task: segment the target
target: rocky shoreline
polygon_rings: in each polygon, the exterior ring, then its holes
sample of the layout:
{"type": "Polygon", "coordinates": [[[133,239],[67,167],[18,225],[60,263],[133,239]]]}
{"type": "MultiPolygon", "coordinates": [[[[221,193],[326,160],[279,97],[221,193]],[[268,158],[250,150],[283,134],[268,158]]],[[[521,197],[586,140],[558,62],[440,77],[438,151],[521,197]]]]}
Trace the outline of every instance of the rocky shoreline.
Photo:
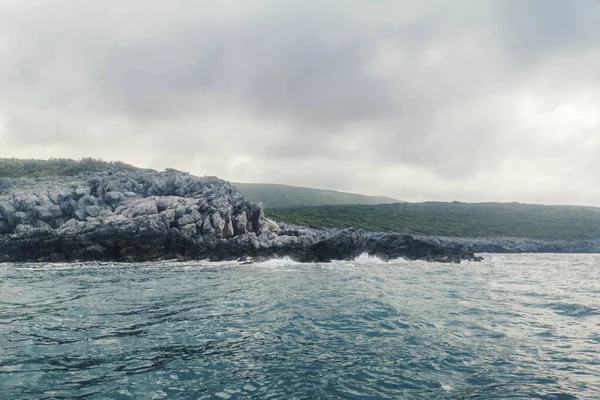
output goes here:
{"type": "Polygon", "coordinates": [[[600,239],[591,239],[567,241],[565,240],[555,240],[551,241],[527,238],[506,237],[486,238],[433,237],[417,236],[417,238],[432,244],[444,246],[454,246],[464,250],[479,253],[600,253],[600,239]]]}
{"type": "Polygon", "coordinates": [[[96,261],[142,261],[176,259],[238,260],[250,257],[255,260],[286,256],[301,262],[318,262],[351,259],[365,253],[385,259],[402,258],[456,263],[462,260],[479,260],[470,249],[452,242],[442,243],[405,234],[365,232],[357,229],[317,229],[276,223],[266,218],[260,205],[250,203],[227,182],[214,177],[199,177],[173,170],[161,172],[152,171],[92,173],[42,178],[3,178],[0,182],[0,262],[37,261],[41,262],[96,261]]]}

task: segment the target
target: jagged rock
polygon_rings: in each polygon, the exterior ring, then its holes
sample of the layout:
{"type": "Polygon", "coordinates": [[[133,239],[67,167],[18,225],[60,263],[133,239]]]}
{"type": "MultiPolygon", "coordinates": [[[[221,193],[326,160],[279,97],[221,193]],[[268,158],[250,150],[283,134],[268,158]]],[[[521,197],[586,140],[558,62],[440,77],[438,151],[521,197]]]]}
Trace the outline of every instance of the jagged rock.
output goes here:
{"type": "Polygon", "coordinates": [[[196,223],[194,222],[181,226],[180,226],[179,230],[183,235],[191,238],[195,237],[197,233],[197,230],[196,223]]]}
{"type": "Polygon", "coordinates": [[[25,233],[30,230],[33,229],[33,225],[29,224],[18,224],[15,228],[15,233],[17,234],[21,234],[25,233]]]}
{"type": "Polygon", "coordinates": [[[62,211],[60,206],[56,204],[52,204],[48,209],[53,219],[54,218],[61,218],[63,215],[62,211]]]}
{"type": "Polygon", "coordinates": [[[260,259],[286,255],[300,261],[325,261],[350,258],[364,252],[386,258],[402,257],[451,262],[474,256],[468,249],[442,243],[432,243],[407,235],[370,233],[358,230],[314,229],[277,223],[266,219],[261,205],[250,203],[227,182],[214,177],[198,177],[172,170],[162,172],[148,171],[109,173],[90,173],[69,177],[62,177],[6,179],[0,198],[0,262],[35,260],[39,261],[102,260],[135,261],[151,260],[208,258],[212,260],[233,260],[249,256],[260,259]]]}
{"type": "Polygon", "coordinates": [[[241,213],[235,217],[234,222],[234,235],[242,235],[246,233],[247,231],[247,216],[245,212],[241,213]]]}
{"type": "Polygon", "coordinates": [[[83,184],[80,185],[75,187],[74,193],[78,196],[84,196],[90,193],[90,190],[88,186],[84,186],[83,184]]]}
{"type": "Polygon", "coordinates": [[[26,195],[26,196],[14,199],[14,205],[16,209],[17,210],[25,212],[34,210],[37,204],[35,195],[26,195]]]}
{"type": "Polygon", "coordinates": [[[158,214],[158,209],[155,201],[150,200],[146,201],[142,201],[136,204],[133,208],[131,212],[130,218],[134,218],[140,216],[145,216],[158,214]]]}
{"type": "Polygon", "coordinates": [[[219,212],[215,212],[212,216],[212,226],[214,229],[216,237],[219,238],[223,237],[223,233],[225,225],[225,223],[221,217],[220,213],[219,212]]]}
{"type": "Polygon", "coordinates": [[[0,201],[0,217],[7,218],[11,215],[13,215],[16,211],[16,210],[11,204],[6,201],[4,202],[0,201]]]}
{"type": "Polygon", "coordinates": [[[248,230],[254,232],[259,232],[262,230],[264,221],[264,212],[262,206],[258,204],[253,204],[250,213],[250,220],[249,222],[251,225],[248,230]]]}
{"type": "Polygon", "coordinates": [[[184,226],[193,224],[195,227],[196,221],[196,219],[190,214],[186,214],[177,219],[177,225],[180,226],[184,226]]]}
{"type": "Polygon", "coordinates": [[[74,219],[68,219],[61,227],[61,228],[66,229],[74,229],[78,227],[78,221],[74,219]]]}
{"type": "Polygon", "coordinates": [[[49,220],[55,217],[50,210],[50,209],[43,206],[36,206],[34,209],[34,214],[36,219],[45,220],[49,220]]]}
{"type": "Polygon", "coordinates": [[[209,241],[215,238],[216,234],[216,232],[212,225],[210,216],[206,216],[203,222],[202,227],[202,234],[203,238],[205,241],[209,241]]]}
{"type": "Polygon", "coordinates": [[[88,216],[96,218],[97,217],[98,217],[101,212],[104,211],[101,206],[87,206],[85,209],[86,212],[88,216]]]}
{"type": "Polygon", "coordinates": [[[455,248],[461,251],[480,253],[600,253],[600,239],[592,239],[568,241],[562,240],[547,241],[535,239],[510,237],[482,238],[459,238],[455,237],[419,236],[418,239],[438,245],[455,248]]]}
{"type": "Polygon", "coordinates": [[[230,214],[226,214],[226,217],[224,223],[223,233],[223,237],[227,239],[233,237],[234,235],[234,230],[230,214]]]}
{"type": "Polygon", "coordinates": [[[41,220],[38,220],[34,222],[33,227],[37,229],[52,229],[52,227],[47,223],[41,220]]]}
{"type": "Polygon", "coordinates": [[[142,220],[139,225],[138,231],[139,235],[146,237],[159,236],[163,236],[167,234],[167,227],[164,222],[161,216],[157,215],[153,215],[149,217],[142,220]]]}
{"type": "Polygon", "coordinates": [[[7,221],[4,221],[0,220],[0,235],[9,233],[11,232],[11,228],[7,221]]]}
{"type": "Polygon", "coordinates": [[[120,200],[124,197],[123,193],[122,193],[118,191],[109,191],[104,194],[104,200],[108,203],[114,206],[118,204],[120,200]]]}
{"type": "Polygon", "coordinates": [[[77,207],[84,209],[89,206],[95,206],[99,203],[98,198],[95,197],[90,195],[85,195],[79,199],[77,203],[77,207]]]}
{"type": "Polygon", "coordinates": [[[76,209],[74,213],[75,217],[79,220],[83,221],[86,220],[87,216],[87,213],[85,209],[76,209]]]}

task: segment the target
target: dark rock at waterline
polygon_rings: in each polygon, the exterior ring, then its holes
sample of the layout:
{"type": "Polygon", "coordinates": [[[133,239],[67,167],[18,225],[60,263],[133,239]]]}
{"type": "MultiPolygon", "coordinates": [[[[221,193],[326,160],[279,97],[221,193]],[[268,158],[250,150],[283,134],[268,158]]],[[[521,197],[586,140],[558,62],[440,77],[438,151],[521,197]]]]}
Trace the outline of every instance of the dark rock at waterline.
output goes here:
{"type": "Polygon", "coordinates": [[[347,229],[327,239],[318,242],[308,247],[307,256],[313,261],[350,260],[355,258],[361,254],[365,253],[376,256],[384,260],[399,258],[414,259],[430,261],[458,263],[462,260],[480,261],[482,259],[477,257],[471,252],[458,250],[448,246],[439,246],[419,240],[408,234],[390,233],[374,233],[361,230],[347,229]]]}
{"type": "Polygon", "coordinates": [[[551,241],[527,238],[509,237],[475,238],[444,237],[434,236],[416,236],[417,240],[422,240],[433,245],[448,248],[457,248],[459,251],[481,253],[600,253],[600,239],[567,240],[555,240],[551,241]]]}
{"type": "Polygon", "coordinates": [[[358,230],[316,229],[276,223],[265,218],[262,206],[249,202],[227,182],[214,177],[199,177],[173,170],[162,172],[148,171],[109,173],[90,173],[69,177],[3,179],[0,195],[0,262],[27,261],[62,261],[85,260],[139,261],[173,259],[191,259],[234,260],[247,257],[264,258],[287,256],[298,261],[309,262],[350,259],[364,253],[387,259],[400,257],[432,261],[451,262],[477,259],[472,252],[453,245],[432,243],[403,234],[373,233],[358,230]]]}

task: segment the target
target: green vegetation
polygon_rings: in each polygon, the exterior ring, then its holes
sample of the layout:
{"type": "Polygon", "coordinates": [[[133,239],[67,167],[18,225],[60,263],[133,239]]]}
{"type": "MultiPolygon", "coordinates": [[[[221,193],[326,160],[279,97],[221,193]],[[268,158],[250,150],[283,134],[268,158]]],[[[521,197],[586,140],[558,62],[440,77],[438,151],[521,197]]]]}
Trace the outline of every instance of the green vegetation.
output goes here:
{"type": "Polygon", "coordinates": [[[325,205],[345,205],[364,204],[368,205],[392,203],[399,202],[399,200],[385,197],[376,197],[336,191],[276,184],[242,183],[232,183],[247,199],[253,202],[262,202],[266,208],[273,209],[277,208],[292,207],[318,206],[325,205]]]}
{"type": "MultiPolygon", "coordinates": [[[[600,238],[600,208],[573,206],[548,206],[512,203],[445,203],[437,202],[415,203],[404,203],[394,199],[382,197],[374,197],[334,191],[274,184],[257,184],[233,183],[251,202],[264,202],[267,217],[277,220],[316,227],[355,227],[376,231],[392,231],[428,235],[468,237],[522,237],[549,240],[571,240],[600,238]]],[[[84,172],[119,171],[134,171],[142,169],[125,163],[86,158],[80,160],[60,159],[55,158],[48,160],[0,158],[0,194],[5,193],[13,183],[8,178],[22,177],[69,176],[84,172]]]]}
{"type": "Polygon", "coordinates": [[[11,178],[24,177],[66,176],[69,176],[84,172],[96,172],[109,171],[113,172],[122,171],[132,171],[141,169],[122,162],[105,161],[89,158],[82,158],[81,160],[61,159],[53,158],[49,160],[29,159],[0,158],[0,177],[7,177],[11,178]]]}
{"type": "Polygon", "coordinates": [[[570,240],[600,238],[600,208],[573,206],[548,206],[512,203],[458,203],[425,202],[427,203],[401,203],[371,206],[332,206],[279,209],[270,209],[266,211],[267,217],[280,221],[307,225],[313,227],[357,227],[377,231],[393,231],[427,235],[435,235],[465,237],[522,237],[549,240],[570,240]]]}

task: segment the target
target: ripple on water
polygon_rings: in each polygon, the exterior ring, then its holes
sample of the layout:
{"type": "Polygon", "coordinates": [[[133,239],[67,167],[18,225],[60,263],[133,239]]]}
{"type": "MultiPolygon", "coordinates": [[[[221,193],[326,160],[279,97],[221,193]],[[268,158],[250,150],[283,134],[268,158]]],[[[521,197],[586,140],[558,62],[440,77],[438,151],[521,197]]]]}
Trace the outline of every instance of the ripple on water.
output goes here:
{"type": "Polygon", "coordinates": [[[488,255],[483,263],[465,263],[458,266],[398,260],[387,262],[363,255],[351,261],[309,265],[282,259],[247,265],[203,262],[118,264],[102,263],[70,264],[0,264],[0,388],[4,398],[179,399],[334,399],[456,399],[477,398],[600,399],[600,323],[597,257],[582,255],[488,255]]]}

